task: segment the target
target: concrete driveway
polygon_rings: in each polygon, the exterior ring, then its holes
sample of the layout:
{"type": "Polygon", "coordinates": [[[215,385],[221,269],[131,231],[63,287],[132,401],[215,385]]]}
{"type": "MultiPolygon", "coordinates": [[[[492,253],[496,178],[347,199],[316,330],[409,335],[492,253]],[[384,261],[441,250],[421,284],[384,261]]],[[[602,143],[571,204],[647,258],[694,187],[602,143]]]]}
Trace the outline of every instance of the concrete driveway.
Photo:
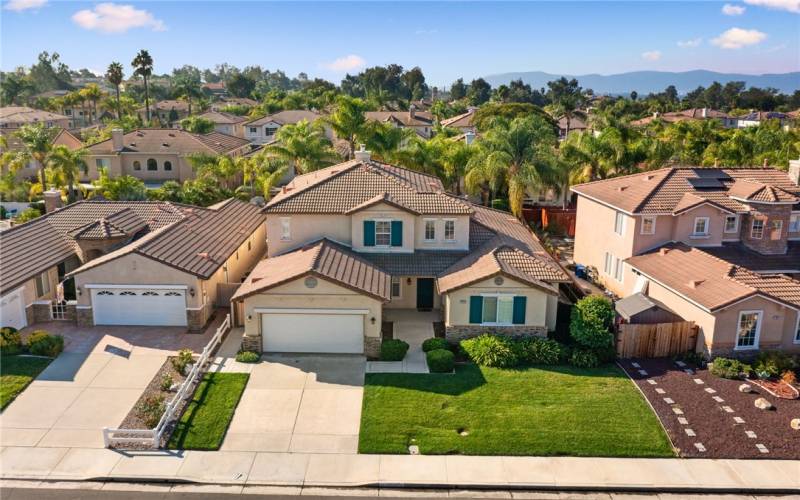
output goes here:
{"type": "Polygon", "coordinates": [[[46,368],[0,415],[0,446],[74,447],[103,448],[102,427],[118,427],[169,355],[184,347],[202,349],[210,334],[186,334],[183,328],[139,327],[103,327],[81,328],[62,322],[41,324],[36,327],[65,336],[65,351],[46,368]]]}
{"type": "Polygon", "coordinates": [[[365,360],[363,356],[333,355],[268,355],[261,362],[252,366],[250,378],[226,436],[222,449],[228,451],[289,452],[300,453],[357,453],[363,391],[365,360]]]}

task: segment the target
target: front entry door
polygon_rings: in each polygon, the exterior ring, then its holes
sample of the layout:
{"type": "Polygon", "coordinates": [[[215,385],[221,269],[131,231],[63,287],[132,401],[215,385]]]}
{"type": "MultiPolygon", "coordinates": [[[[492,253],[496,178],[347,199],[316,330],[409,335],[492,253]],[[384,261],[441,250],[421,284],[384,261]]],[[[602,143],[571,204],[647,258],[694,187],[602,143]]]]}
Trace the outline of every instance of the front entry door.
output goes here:
{"type": "Polygon", "coordinates": [[[433,278],[417,278],[417,308],[421,310],[429,310],[433,308],[434,290],[434,282],[433,278]]]}

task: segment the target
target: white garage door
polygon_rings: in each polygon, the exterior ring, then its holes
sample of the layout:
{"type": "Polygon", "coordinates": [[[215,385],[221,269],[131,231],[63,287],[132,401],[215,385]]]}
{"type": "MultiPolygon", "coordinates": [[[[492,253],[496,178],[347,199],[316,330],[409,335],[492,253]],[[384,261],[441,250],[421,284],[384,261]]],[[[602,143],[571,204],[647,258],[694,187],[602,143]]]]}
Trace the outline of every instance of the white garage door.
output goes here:
{"type": "Polygon", "coordinates": [[[363,353],[363,313],[354,313],[349,310],[305,310],[301,312],[276,312],[262,313],[262,332],[263,348],[265,352],[322,353],[363,353]]]}
{"type": "Polygon", "coordinates": [[[0,298],[0,327],[4,327],[8,326],[20,329],[27,325],[22,292],[22,288],[20,288],[0,298]]]}
{"type": "Polygon", "coordinates": [[[185,291],[181,289],[135,288],[91,288],[94,321],[95,325],[125,325],[182,326],[187,326],[185,291]]]}

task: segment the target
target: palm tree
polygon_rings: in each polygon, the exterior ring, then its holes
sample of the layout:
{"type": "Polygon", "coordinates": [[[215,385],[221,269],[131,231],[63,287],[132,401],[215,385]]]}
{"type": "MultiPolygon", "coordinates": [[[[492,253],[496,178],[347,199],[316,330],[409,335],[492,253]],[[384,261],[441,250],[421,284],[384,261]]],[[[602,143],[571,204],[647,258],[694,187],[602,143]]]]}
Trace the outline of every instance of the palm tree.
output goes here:
{"type": "Polygon", "coordinates": [[[15,134],[23,146],[21,150],[17,152],[15,162],[19,165],[24,165],[30,161],[34,161],[39,165],[40,171],[40,180],[42,187],[42,191],[46,191],[47,187],[46,171],[45,171],[52,149],[53,129],[44,128],[44,124],[39,123],[34,125],[25,125],[18,130],[15,134]]]}
{"type": "Polygon", "coordinates": [[[264,151],[253,157],[249,165],[250,169],[245,175],[245,182],[249,182],[254,191],[255,185],[258,185],[264,198],[268,200],[271,196],[271,191],[285,175],[290,167],[289,162],[283,158],[271,155],[264,151]]]}
{"type": "Polygon", "coordinates": [[[362,138],[367,149],[370,151],[379,159],[386,162],[396,162],[400,150],[410,139],[415,134],[413,129],[397,127],[390,123],[373,121],[370,121],[365,124],[362,134],[362,138]]]}
{"type": "Polygon", "coordinates": [[[192,99],[199,99],[203,96],[201,83],[199,79],[193,78],[189,76],[181,76],[175,83],[175,90],[177,95],[185,99],[188,104],[188,112],[190,116],[192,113],[192,99]]]}
{"type": "Polygon", "coordinates": [[[75,195],[73,187],[80,172],[87,173],[88,167],[86,160],[87,150],[82,148],[80,149],[72,150],[63,145],[56,145],[52,149],[48,162],[48,166],[58,175],[64,180],[68,188],[68,203],[75,202],[75,195]]]}
{"type": "Polygon", "coordinates": [[[90,124],[94,122],[98,117],[97,110],[97,103],[103,96],[103,92],[96,83],[90,83],[80,91],[82,96],[84,96],[92,105],[90,117],[90,124]]]}
{"type": "Polygon", "coordinates": [[[124,70],[122,64],[118,62],[112,62],[107,69],[106,78],[115,88],[116,96],[117,119],[121,119],[120,86],[124,78],[124,70]]]}
{"type": "Polygon", "coordinates": [[[333,130],[338,138],[345,140],[348,145],[348,159],[353,158],[357,140],[364,135],[366,122],[365,113],[367,107],[363,100],[344,95],[340,95],[336,101],[337,104],[336,109],[332,114],[323,119],[333,130]]]}
{"type": "Polygon", "coordinates": [[[153,67],[153,60],[148,51],[143,49],[138,52],[131,64],[135,68],[134,75],[143,77],[146,117],[149,123],[151,119],[149,104],[149,97],[148,78],[152,75],[153,67]]]}
{"type": "Polygon", "coordinates": [[[292,163],[297,173],[307,173],[332,164],[337,161],[338,157],[333,150],[331,142],[325,135],[324,127],[318,122],[310,123],[305,119],[293,124],[288,124],[281,127],[276,134],[276,143],[266,147],[264,151],[285,159],[292,163]]]}

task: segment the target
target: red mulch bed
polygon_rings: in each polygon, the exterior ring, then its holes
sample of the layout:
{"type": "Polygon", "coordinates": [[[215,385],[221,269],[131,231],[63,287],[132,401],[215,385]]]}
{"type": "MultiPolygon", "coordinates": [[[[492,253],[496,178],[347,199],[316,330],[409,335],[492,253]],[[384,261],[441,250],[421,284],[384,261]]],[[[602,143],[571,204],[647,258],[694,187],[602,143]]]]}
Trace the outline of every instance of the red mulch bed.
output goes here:
{"type": "Polygon", "coordinates": [[[776,398],[752,383],[754,393],[740,393],[737,388],[746,381],[724,379],[713,376],[707,370],[691,368],[697,372],[693,375],[689,375],[669,358],[620,360],[620,364],[645,395],[656,412],[675,446],[682,457],[715,458],[733,458],[800,459],[800,432],[792,430],[789,424],[792,418],[800,418],[800,400],[789,400],[776,398]],[[763,397],[776,406],[774,410],[766,411],[756,408],[753,402],[759,397],[763,397]],[[769,453],[761,453],[755,444],[763,444],[769,453]],[[699,451],[694,443],[702,443],[706,451],[699,451]],[[685,426],[679,422],[678,417],[684,417],[689,423],[685,426]],[[745,431],[755,432],[757,438],[749,438],[745,431]],[[692,438],[684,431],[690,428],[696,435],[692,438]],[[736,423],[733,417],[741,417],[745,423],[736,423]],[[672,409],[677,408],[684,413],[678,416],[672,409]],[[723,398],[723,402],[714,401],[713,396],[723,398]],[[716,393],[705,392],[705,388],[712,388],[716,393]],[[665,402],[663,398],[671,398],[675,403],[665,402]],[[648,383],[647,378],[656,381],[655,385],[648,383]],[[639,368],[631,366],[633,362],[640,364],[639,368]],[[658,394],[657,388],[663,389],[664,394],[658,394]],[[638,370],[645,370],[647,375],[640,374],[638,370]],[[703,384],[696,383],[694,379],[702,380],[703,384]],[[734,412],[725,412],[726,406],[734,412]]]}

